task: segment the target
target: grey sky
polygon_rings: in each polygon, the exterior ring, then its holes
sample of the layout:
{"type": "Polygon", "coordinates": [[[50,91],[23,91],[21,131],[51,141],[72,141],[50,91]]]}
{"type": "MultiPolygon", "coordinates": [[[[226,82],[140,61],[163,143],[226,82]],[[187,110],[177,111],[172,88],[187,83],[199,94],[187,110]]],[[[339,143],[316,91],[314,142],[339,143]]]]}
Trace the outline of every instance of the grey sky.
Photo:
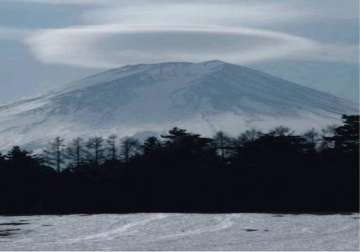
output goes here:
{"type": "Polygon", "coordinates": [[[134,0],[0,0],[0,87],[0,104],[44,92],[49,89],[96,72],[128,64],[161,62],[166,61],[200,61],[216,59],[249,66],[296,82],[354,100],[358,99],[358,77],[359,33],[358,0],[235,0],[191,0],[156,1],[134,0]]]}

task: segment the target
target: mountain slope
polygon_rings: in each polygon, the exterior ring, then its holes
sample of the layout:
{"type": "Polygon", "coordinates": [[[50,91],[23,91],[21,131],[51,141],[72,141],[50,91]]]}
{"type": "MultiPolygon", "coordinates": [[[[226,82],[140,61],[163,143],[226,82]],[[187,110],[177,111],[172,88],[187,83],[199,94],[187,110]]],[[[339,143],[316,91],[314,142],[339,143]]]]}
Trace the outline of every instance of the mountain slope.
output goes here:
{"type": "Polygon", "coordinates": [[[315,127],[321,127],[338,121],[342,113],[357,113],[357,105],[350,102],[325,93],[301,86],[252,69],[219,61],[210,61],[196,64],[183,62],[128,66],[112,70],[84,79],[40,97],[0,107],[0,149],[16,144],[38,146],[58,135],[68,138],[78,136],[119,134],[119,136],[132,135],[148,131],[161,132],[175,126],[183,127],[204,134],[212,134],[219,129],[232,134],[236,134],[249,127],[264,129],[282,124],[300,129],[315,127]]]}

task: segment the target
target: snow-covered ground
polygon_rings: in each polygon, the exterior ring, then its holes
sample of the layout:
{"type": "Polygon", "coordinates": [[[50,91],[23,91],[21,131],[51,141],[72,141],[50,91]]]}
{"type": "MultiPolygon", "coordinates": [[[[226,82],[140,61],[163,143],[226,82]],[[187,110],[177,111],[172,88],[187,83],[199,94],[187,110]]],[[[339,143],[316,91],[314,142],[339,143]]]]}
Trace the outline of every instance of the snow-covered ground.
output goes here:
{"type": "Polygon", "coordinates": [[[0,217],[0,250],[156,250],[359,250],[359,215],[291,215],[269,214],[220,214],[216,215],[194,214],[147,214],[103,215],[40,216],[0,217]]]}

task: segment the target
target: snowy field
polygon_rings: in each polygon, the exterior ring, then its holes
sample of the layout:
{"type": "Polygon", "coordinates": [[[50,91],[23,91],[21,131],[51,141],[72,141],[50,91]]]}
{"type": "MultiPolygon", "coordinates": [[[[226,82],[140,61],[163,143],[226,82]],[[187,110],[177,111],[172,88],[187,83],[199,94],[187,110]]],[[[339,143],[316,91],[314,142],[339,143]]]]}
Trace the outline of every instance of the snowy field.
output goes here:
{"type": "Polygon", "coordinates": [[[127,215],[87,215],[0,217],[0,250],[156,250],[359,250],[359,215],[292,215],[270,214],[222,214],[216,215],[186,214],[131,214],[127,215]]]}

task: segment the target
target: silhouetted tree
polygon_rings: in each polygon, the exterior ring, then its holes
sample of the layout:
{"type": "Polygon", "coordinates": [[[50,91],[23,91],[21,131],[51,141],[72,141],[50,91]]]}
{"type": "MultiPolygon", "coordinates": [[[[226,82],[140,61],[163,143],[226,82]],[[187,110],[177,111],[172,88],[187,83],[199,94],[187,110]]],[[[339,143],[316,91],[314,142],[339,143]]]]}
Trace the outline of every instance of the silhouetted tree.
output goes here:
{"type": "Polygon", "coordinates": [[[99,165],[103,160],[104,149],[103,147],[104,139],[101,137],[91,137],[93,138],[89,138],[86,144],[87,151],[88,161],[96,167],[100,166],[99,165]]]}
{"type": "Polygon", "coordinates": [[[118,158],[117,138],[119,138],[116,135],[110,135],[106,140],[106,150],[108,159],[110,159],[112,161],[116,161],[118,158]]]}
{"type": "Polygon", "coordinates": [[[317,146],[317,145],[321,139],[320,137],[320,133],[315,129],[313,128],[310,130],[306,131],[303,135],[305,139],[306,139],[308,143],[312,144],[314,147],[317,146]]]}
{"type": "Polygon", "coordinates": [[[5,158],[1,152],[0,153],[0,165],[4,163],[5,162],[5,158]]]}
{"type": "Polygon", "coordinates": [[[180,152],[187,153],[199,154],[206,150],[210,150],[211,148],[212,139],[208,138],[202,137],[198,134],[196,134],[188,133],[186,130],[175,127],[168,132],[168,135],[162,135],[161,137],[165,139],[165,143],[163,144],[169,148],[180,152]]]}
{"type": "Polygon", "coordinates": [[[120,152],[123,159],[126,163],[128,163],[131,157],[132,157],[139,153],[140,147],[139,141],[135,139],[130,137],[127,137],[121,140],[121,150],[120,152]]]}
{"type": "Polygon", "coordinates": [[[157,151],[162,147],[161,143],[158,138],[154,137],[149,137],[144,141],[143,148],[143,152],[145,155],[149,155],[157,151]]]}
{"type": "Polygon", "coordinates": [[[303,137],[306,141],[306,147],[304,150],[305,152],[310,153],[315,152],[320,145],[321,143],[321,136],[319,132],[316,129],[312,128],[304,133],[303,136],[303,137]]]}
{"type": "Polygon", "coordinates": [[[9,162],[19,161],[22,162],[26,161],[30,161],[31,159],[30,153],[25,150],[22,150],[19,146],[15,146],[7,153],[6,158],[9,162]]]}
{"type": "Polygon", "coordinates": [[[278,126],[280,127],[275,127],[274,129],[270,130],[268,134],[275,137],[282,136],[287,136],[295,134],[293,133],[295,132],[290,129],[290,128],[282,126],[278,126]]]}
{"type": "Polygon", "coordinates": [[[335,129],[338,127],[335,125],[329,125],[321,130],[322,140],[320,144],[320,148],[321,150],[330,149],[335,147],[335,145],[333,137],[335,134],[335,129]]]}
{"type": "Polygon", "coordinates": [[[262,132],[259,131],[254,129],[250,129],[252,130],[247,130],[238,137],[238,141],[240,144],[240,145],[242,144],[255,142],[259,137],[263,135],[262,132]]]}
{"type": "Polygon", "coordinates": [[[213,139],[213,142],[217,151],[220,156],[222,161],[224,161],[226,157],[228,157],[229,154],[234,148],[232,139],[225,134],[224,132],[220,131],[218,132],[217,132],[213,139]]]}
{"type": "Polygon", "coordinates": [[[15,146],[9,151],[5,157],[5,165],[12,170],[12,172],[18,173],[19,172],[18,176],[33,174],[37,175],[36,170],[38,170],[39,171],[43,169],[42,160],[42,159],[36,156],[25,150],[22,150],[19,146],[15,146]]]}
{"type": "Polygon", "coordinates": [[[70,144],[69,143],[66,149],[66,155],[72,166],[72,167],[79,168],[83,162],[84,158],[85,150],[84,144],[84,140],[82,138],[78,137],[78,138],[73,139],[70,144]]]}
{"type": "Polygon", "coordinates": [[[350,212],[359,210],[359,116],[344,116],[343,124],[323,133],[320,137],[315,129],[300,135],[287,128],[279,127],[266,133],[250,130],[245,132],[235,139],[220,133],[212,139],[177,128],[172,129],[160,139],[153,137],[146,139],[142,145],[135,138],[126,138],[121,140],[121,147],[117,148],[115,136],[104,140],[99,137],[90,138],[85,144],[80,138],[75,139],[67,146],[68,168],[59,173],[65,159],[63,151],[63,140],[59,138],[54,140],[47,150],[54,161],[54,169],[49,167],[37,156],[18,147],[14,147],[4,156],[0,155],[0,214],[32,214],[130,212],[235,212],[239,211],[252,212],[258,211],[265,212],[283,211],[296,212],[350,212]],[[314,150],[319,141],[326,142],[327,147],[314,150]],[[116,159],[119,153],[125,162],[116,159]],[[84,169],[71,169],[79,166],[84,169]]]}
{"type": "Polygon", "coordinates": [[[327,139],[330,141],[333,141],[335,145],[335,149],[340,150],[346,152],[352,152],[358,149],[359,147],[359,116],[357,115],[344,115],[343,118],[343,125],[340,126],[334,129],[334,136],[327,139]]]}
{"type": "Polygon", "coordinates": [[[56,137],[54,140],[49,143],[49,149],[44,151],[44,157],[48,165],[55,167],[57,172],[60,173],[62,169],[62,165],[64,164],[65,160],[64,154],[65,148],[65,141],[64,139],[60,137],[56,137]]]}

